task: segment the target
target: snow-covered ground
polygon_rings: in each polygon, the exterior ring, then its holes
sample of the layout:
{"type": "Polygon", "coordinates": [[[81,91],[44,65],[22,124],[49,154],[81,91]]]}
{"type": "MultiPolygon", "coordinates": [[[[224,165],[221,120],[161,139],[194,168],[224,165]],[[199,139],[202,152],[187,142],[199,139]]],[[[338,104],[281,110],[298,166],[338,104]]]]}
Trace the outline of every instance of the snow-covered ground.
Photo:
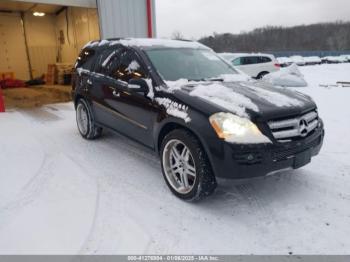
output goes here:
{"type": "Polygon", "coordinates": [[[301,67],[301,71],[311,87],[297,89],[312,96],[319,105],[319,111],[325,122],[326,132],[324,146],[319,156],[313,158],[312,163],[301,169],[240,184],[226,183],[220,185],[213,196],[199,203],[183,202],[172,195],[163,181],[158,157],[148,150],[115,134],[107,133],[100,140],[89,142],[81,138],[76,127],[73,107],[70,103],[52,105],[29,111],[14,111],[0,114],[0,254],[157,254],[161,253],[182,254],[196,253],[235,254],[350,254],[350,112],[349,108],[350,88],[330,87],[319,87],[318,84],[333,84],[337,81],[350,81],[350,64],[301,67]]]}

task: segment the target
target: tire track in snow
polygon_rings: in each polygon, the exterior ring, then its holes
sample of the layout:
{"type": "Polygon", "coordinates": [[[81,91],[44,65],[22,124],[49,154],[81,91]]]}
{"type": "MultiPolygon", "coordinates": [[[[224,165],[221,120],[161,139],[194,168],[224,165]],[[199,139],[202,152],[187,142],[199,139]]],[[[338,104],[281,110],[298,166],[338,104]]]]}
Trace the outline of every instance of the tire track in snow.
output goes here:
{"type": "Polygon", "coordinates": [[[53,161],[49,156],[45,154],[44,159],[40,167],[33,177],[28,182],[14,199],[4,206],[0,208],[0,229],[5,226],[7,221],[8,221],[14,216],[23,208],[29,204],[38,196],[39,196],[42,190],[52,177],[52,173],[50,172],[53,161]]]}
{"type": "Polygon", "coordinates": [[[269,205],[269,204],[262,200],[262,198],[258,196],[252,184],[242,184],[235,187],[241,197],[245,200],[249,207],[251,211],[252,210],[256,211],[258,216],[260,217],[259,221],[265,221],[269,224],[275,222],[275,218],[273,214],[273,210],[272,209],[268,209],[269,205]]]}
{"type": "MultiPolygon", "coordinates": [[[[92,146],[88,146],[86,153],[89,154],[83,157],[78,154],[74,156],[75,162],[83,172],[97,180],[98,188],[98,198],[96,198],[96,207],[92,224],[88,234],[81,247],[78,253],[81,254],[91,254],[98,253],[101,248],[105,250],[103,244],[111,233],[107,225],[118,229],[118,225],[116,226],[115,222],[111,216],[111,211],[121,214],[125,213],[122,206],[117,202],[112,202],[112,199],[115,199],[115,194],[118,194],[119,185],[121,184],[131,190],[142,190],[146,195],[147,191],[128,181],[129,176],[121,176],[117,186],[113,188],[113,183],[115,180],[115,176],[109,172],[108,165],[112,164],[109,156],[104,157],[100,157],[99,151],[103,152],[112,148],[115,154],[112,151],[110,155],[118,157],[119,154],[130,157],[130,159],[135,159],[135,161],[146,161],[148,165],[159,167],[160,165],[159,159],[153,154],[143,148],[139,148],[138,146],[123,140],[121,136],[115,135],[109,137],[107,132],[107,135],[98,141],[92,146]],[[90,162],[90,157],[96,167],[99,166],[104,168],[98,169],[95,168],[86,170],[86,161],[90,162]],[[114,211],[109,208],[109,204],[113,206],[114,211]]],[[[122,215],[121,219],[125,219],[125,215],[122,215]]],[[[136,223],[132,223],[133,228],[136,223]]]]}
{"type": "Polygon", "coordinates": [[[97,191],[95,203],[95,207],[94,211],[93,220],[86,238],[85,239],[79,251],[78,250],[78,255],[80,255],[84,254],[90,250],[90,246],[93,239],[93,235],[96,227],[100,209],[100,187],[98,183],[97,186],[97,191]]]}
{"type": "MultiPolygon", "coordinates": [[[[129,206],[127,203],[132,197],[121,190],[105,183],[103,181],[99,187],[99,196],[96,200],[96,208],[93,222],[91,226],[90,231],[81,248],[78,254],[98,254],[100,250],[104,253],[109,252],[117,253],[122,251],[118,249],[118,242],[115,242],[116,246],[111,247],[109,241],[110,239],[117,240],[121,243],[123,237],[126,236],[128,230],[136,231],[138,237],[142,236],[148,239],[146,244],[142,243],[144,246],[144,250],[147,251],[149,247],[154,241],[153,237],[142,224],[138,223],[139,218],[135,218],[128,210],[129,206]]],[[[131,183],[127,185],[128,191],[138,190],[131,183]]]]}
{"type": "MultiPolygon", "coordinates": [[[[109,179],[115,179],[109,174],[105,177],[94,177],[98,180],[99,190],[99,198],[95,201],[99,201],[96,205],[97,210],[95,212],[94,221],[91,227],[90,231],[81,248],[78,254],[91,254],[98,253],[103,247],[103,242],[107,240],[111,230],[106,226],[109,225],[118,231],[118,225],[116,225],[114,220],[112,220],[108,205],[113,205],[114,211],[116,213],[123,214],[121,218],[125,219],[126,210],[124,206],[112,201],[115,194],[121,194],[116,192],[119,189],[108,184],[109,179]]],[[[122,152],[134,158],[139,158],[158,168],[160,164],[159,158],[144,148],[124,140],[123,137],[116,135],[111,135],[111,138],[107,135],[100,140],[100,142],[106,142],[108,139],[108,143],[97,143],[90,153],[96,153],[96,150],[114,147],[118,153],[122,152]]],[[[146,252],[154,240],[152,236],[138,223],[137,219],[132,219],[131,227],[136,227],[144,233],[149,239],[145,248],[146,252]]],[[[120,182],[130,190],[144,191],[145,194],[150,193],[145,190],[132,183],[129,182],[123,178],[120,182]]],[[[97,165],[103,165],[104,158],[97,158],[97,165]]],[[[85,169],[83,164],[77,161],[77,164],[83,169],[85,169]]],[[[101,174],[101,170],[96,170],[93,174],[101,174]]],[[[129,193],[126,198],[132,197],[129,193]]],[[[89,173],[92,170],[86,171],[83,172],[89,173]]],[[[82,158],[81,161],[85,161],[82,158]]]]}

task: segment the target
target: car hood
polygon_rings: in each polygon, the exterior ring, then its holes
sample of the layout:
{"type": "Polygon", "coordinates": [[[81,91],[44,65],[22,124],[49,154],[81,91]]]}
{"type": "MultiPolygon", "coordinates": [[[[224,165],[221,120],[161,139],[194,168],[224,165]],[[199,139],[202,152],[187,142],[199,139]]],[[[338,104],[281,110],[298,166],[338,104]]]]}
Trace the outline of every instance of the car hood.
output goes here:
{"type": "Polygon", "coordinates": [[[210,82],[188,82],[181,85],[169,87],[168,91],[178,100],[192,108],[200,111],[205,114],[210,115],[217,112],[229,112],[243,117],[247,117],[253,120],[263,120],[279,118],[302,114],[308,111],[315,109],[316,105],[310,97],[302,93],[284,88],[274,87],[267,83],[260,81],[221,82],[210,82]]]}

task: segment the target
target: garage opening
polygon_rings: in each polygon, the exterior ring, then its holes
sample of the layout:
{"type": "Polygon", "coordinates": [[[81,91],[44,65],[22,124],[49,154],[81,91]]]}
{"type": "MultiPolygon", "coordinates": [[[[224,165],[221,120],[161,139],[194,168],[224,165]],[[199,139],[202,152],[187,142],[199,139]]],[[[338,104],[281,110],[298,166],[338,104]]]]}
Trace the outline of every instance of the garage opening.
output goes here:
{"type": "Polygon", "coordinates": [[[49,103],[65,102],[70,100],[70,89],[72,70],[77,56],[84,44],[91,40],[100,38],[97,8],[78,7],[46,4],[31,2],[7,1],[0,1],[0,83],[4,97],[6,109],[18,107],[29,107],[38,106],[49,103]]]}

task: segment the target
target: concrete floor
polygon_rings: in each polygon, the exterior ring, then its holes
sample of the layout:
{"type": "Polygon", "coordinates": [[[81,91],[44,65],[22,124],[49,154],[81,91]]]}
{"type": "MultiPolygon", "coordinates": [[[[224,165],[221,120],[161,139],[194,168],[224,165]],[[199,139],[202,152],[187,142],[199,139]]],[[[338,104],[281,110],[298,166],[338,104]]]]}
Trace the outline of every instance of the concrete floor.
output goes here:
{"type": "Polygon", "coordinates": [[[71,100],[71,86],[57,85],[37,85],[39,86],[34,86],[22,88],[3,89],[3,93],[5,102],[5,109],[22,108],[27,108],[38,107],[47,104],[58,103],[63,102],[67,102],[71,100]]]}

